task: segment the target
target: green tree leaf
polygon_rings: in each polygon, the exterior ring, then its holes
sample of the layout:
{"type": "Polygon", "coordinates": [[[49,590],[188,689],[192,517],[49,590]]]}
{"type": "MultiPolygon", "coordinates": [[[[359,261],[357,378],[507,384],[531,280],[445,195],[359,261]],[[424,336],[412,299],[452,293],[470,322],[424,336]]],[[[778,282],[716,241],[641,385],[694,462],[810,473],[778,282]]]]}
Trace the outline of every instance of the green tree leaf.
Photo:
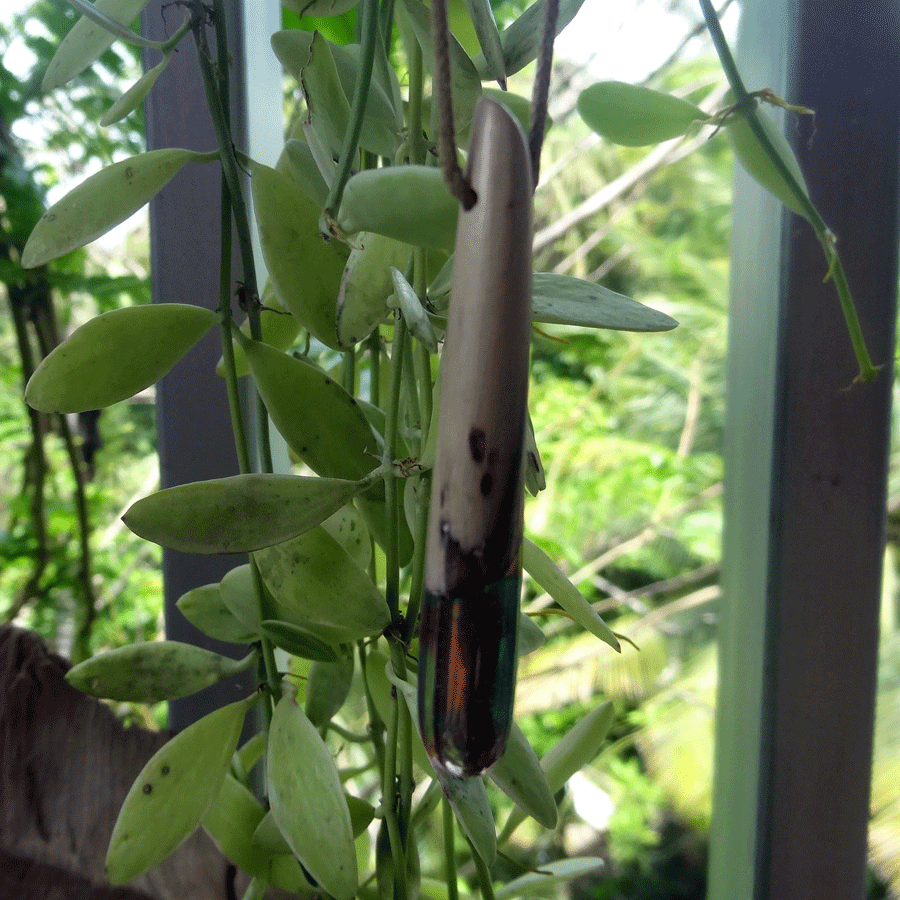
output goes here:
{"type": "Polygon", "coordinates": [[[67,413],[104,408],[132,396],[160,379],[220,320],[217,314],[201,307],[170,303],[124,307],[99,315],[82,325],[40,363],[26,386],[25,399],[30,406],[41,411],[67,413]]]}
{"type": "Polygon", "coordinates": [[[124,884],[166,859],[195,828],[204,813],[219,792],[236,748],[245,714],[256,697],[224,707],[202,718],[166,743],[147,763],[128,792],[113,830],[106,860],[107,874],[112,885],[124,884]]]}
{"type": "MultiPolygon", "coordinates": [[[[41,85],[42,92],[48,93],[65,84],[93,64],[115,41],[116,37],[93,20],[82,16],[60,44],[48,66],[41,85]]],[[[94,0],[98,10],[105,13],[125,26],[129,26],[149,0],[94,0]]]]}
{"type": "Polygon", "coordinates": [[[655,90],[618,81],[603,81],[590,86],[580,93],[577,105],[581,117],[591,129],[614,143],[627,146],[641,146],[660,143],[684,134],[696,120],[702,122],[711,118],[702,109],[686,100],[655,90]]]}
{"type": "Polygon", "coordinates": [[[156,492],[134,503],[122,518],[125,524],[139,536],[182,552],[203,554],[248,552],[288,540],[317,525],[352,498],[361,488],[356,482],[288,475],[247,474],[186,484],[156,492]]]}
{"type": "Polygon", "coordinates": [[[189,162],[208,162],[218,157],[216,153],[206,154],[183,149],[167,148],[147,152],[107,166],[88,178],[48,209],[33,230],[22,254],[22,267],[34,268],[45,264],[93,241],[124,221],[143,206],[189,162]]]}
{"type": "Polygon", "coordinates": [[[274,819],[291,849],[322,888],[339,900],[350,900],[357,891],[357,866],[351,818],[339,775],[329,751],[313,725],[293,699],[285,696],[276,704],[270,727],[267,760],[268,793],[274,819]]]}

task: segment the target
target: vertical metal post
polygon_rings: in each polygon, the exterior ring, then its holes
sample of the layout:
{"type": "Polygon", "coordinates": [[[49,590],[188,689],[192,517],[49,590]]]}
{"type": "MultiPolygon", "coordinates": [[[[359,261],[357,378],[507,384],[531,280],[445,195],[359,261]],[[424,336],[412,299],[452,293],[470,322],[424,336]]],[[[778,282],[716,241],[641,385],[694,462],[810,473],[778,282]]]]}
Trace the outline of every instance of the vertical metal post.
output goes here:
{"type": "MultiPolygon", "coordinates": [[[[219,333],[210,333],[157,387],[159,445],[162,487],[236,474],[238,469],[223,381],[213,371],[222,351],[219,333]]],[[[150,204],[152,289],[154,302],[181,301],[215,308],[218,304],[219,215],[220,169],[214,165],[188,165],[150,204]]],[[[187,37],[149,95],[146,107],[148,149],[173,146],[209,151],[216,145],[192,41],[187,37]]],[[[241,649],[211,640],[188,623],[174,605],[179,597],[192,588],[219,580],[234,566],[244,561],[240,556],[193,556],[165,549],[163,563],[167,637],[234,654],[241,649]]],[[[225,3],[231,52],[232,122],[237,144],[247,148],[247,84],[243,3],[225,3]]],[[[252,673],[170,704],[170,727],[179,731],[211,710],[247,694],[253,683],[252,673]]],[[[161,40],[177,26],[178,11],[163,0],[151,0],[142,14],[143,34],[161,40]]],[[[272,81],[272,65],[252,77],[254,96],[267,115],[280,108],[280,80],[272,81]]],[[[256,34],[260,20],[271,26],[277,3],[259,0],[251,11],[256,34]]],[[[258,37],[250,53],[250,59],[262,59],[258,37]]],[[[234,253],[234,278],[240,278],[239,259],[234,253]]],[[[276,112],[274,128],[280,134],[281,122],[276,112]]]]}
{"type": "Polygon", "coordinates": [[[759,809],[767,840],[761,849],[758,896],[779,900],[812,900],[828,896],[863,900],[884,532],[890,401],[895,343],[900,140],[900,3],[859,4],[845,0],[802,0],[797,5],[796,34],[792,49],[788,99],[816,109],[815,121],[800,120],[795,144],[813,199],[836,236],[873,360],[884,367],[873,385],[850,385],[856,367],[832,284],[824,284],[820,245],[806,224],[790,217],[785,261],[774,483],[769,642],[771,676],[768,739],[762,748],[768,777],[759,809]]]}
{"type": "MultiPolygon", "coordinates": [[[[823,282],[825,267],[819,243],[805,222],[784,214],[778,254],[751,259],[738,248],[746,207],[736,196],[726,480],[731,494],[726,504],[725,576],[714,827],[709,900],[748,896],[762,900],[863,899],[881,573],[897,274],[898,173],[900,166],[900,5],[895,1],[864,5],[842,0],[794,0],[787,9],[789,57],[785,97],[816,110],[815,121],[788,119],[813,200],[835,233],[872,356],[883,368],[875,384],[851,385],[857,370],[833,286],[823,282]],[[746,280],[771,278],[775,269],[779,293],[776,367],[771,374],[751,359],[752,353],[767,355],[770,343],[747,347],[748,341],[775,336],[773,318],[761,334],[742,331],[753,298],[746,280]],[[745,443],[758,448],[771,421],[773,439],[768,464],[760,452],[747,467],[745,443]],[[759,698],[742,707],[741,680],[763,688],[759,698]],[[740,784],[740,823],[729,807],[734,783],[740,784]],[[767,416],[761,424],[751,399],[754,389],[767,416]],[[758,802],[751,820],[749,791],[755,778],[758,802]],[[753,645],[752,655],[739,647],[741,639],[753,645]],[[768,520],[768,535],[763,543],[763,516],[768,520]],[[764,638],[758,631],[759,616],[764,616],[764,638]]],[[[769,2],[747,4],[759,48],[765,44],[765,23],[779,30],[769,2]]],[[[751,87],[771,86],[751,75],[742,60],[751,87]]],[[[768,292],[754,299],[771,311],[768,292]]]]}

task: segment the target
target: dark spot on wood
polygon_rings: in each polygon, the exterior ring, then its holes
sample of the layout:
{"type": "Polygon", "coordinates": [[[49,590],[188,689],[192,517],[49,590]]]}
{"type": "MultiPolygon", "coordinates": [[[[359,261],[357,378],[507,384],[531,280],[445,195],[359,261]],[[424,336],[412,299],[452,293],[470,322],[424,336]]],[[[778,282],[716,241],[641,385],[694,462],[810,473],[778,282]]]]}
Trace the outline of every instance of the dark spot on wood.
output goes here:
{"type": "Polygon", "coordinates": [[[142,790],[145,795],[149,795],[152,791],[152,785],[148,783],[146,783],[145,785],[144,783],[142,790]]]}
{"type": "Polygon", "coordinates": [[[842,482],[842,478],[840,474],[834,474],[831,478],[831,483],[830,481],[832,487],[836,487],[840,486],[842,482]]]}
{"type": "Polygon", "coordinates": [[[479,464],[484,461],[486,452],[486,435],[483,429],[474,428],[470,430],[468,438],[470,453],[474,461],[479,464]]]}
{"type": "Polygon", "coordinates": [[[482,495],[486,497],[490,495],[492,488],[492,477],[489,473],[485,473],[480,482],[480,491],[482,495]]]}

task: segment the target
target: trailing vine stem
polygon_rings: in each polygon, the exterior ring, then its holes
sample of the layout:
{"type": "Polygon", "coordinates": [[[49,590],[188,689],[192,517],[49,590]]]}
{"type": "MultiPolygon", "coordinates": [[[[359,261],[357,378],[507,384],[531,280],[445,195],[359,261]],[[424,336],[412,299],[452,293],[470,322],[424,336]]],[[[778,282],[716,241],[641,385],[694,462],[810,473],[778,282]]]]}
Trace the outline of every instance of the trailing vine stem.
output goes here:
{"type": "Polygon", "coordinates": [[[334,176],[320,221],[320,229],[324,235],[331,236],[332,224],[337,215],[344,189],[352,171],[354,159],[357,153],[365,109],[370,89],[375,53],[379,33],[378,20],[378,0],[360,0],[362,41],[360,55],[360,66],[349,119],[336,172],[334,176]]]}
{"type": "Polygon", "coordinates": [[[790,187],[796,201],[800,204],[822,247],[828,264],[825,280],[833,279],[859,370],[853,382],[869,382],[875,379],[881,366],[874,366],[868,352],[856,309],[836,246],[836,239],[807,195],[773,146],[759,120],[756,110],[757,103],[744,84],[724,34],[717,14],[710,0],[698,0],[714,46],[735,98],[735,105],[745,117],[754,136],[784,181],[790,187]]]}
{"type": "MultiPolygon", "coordinates": [[[[212,117],[222,166],[220,240],[219,306],[222,322],[223,363],[229,407],[240,470],[244,475],[252,471],[252,460],[241,407],[232,341],[232,331],[235,327],[231,314],[231,279],[232,215],[237,231],[243,266],[244,286],[250,298],[248,309],[252,338],[261,339],[258,304],[259,295],[246,206],[235,151],[231,137],[227,39],[222,0],[214,0],[213,17],[217,48],[217,65],[213,63],[205,29],[207,11],[200,0],[192,0],[191,24],[208,105],[212,117]]],[[[261,634],[260,641],[266,683],[275,703],[281,698],[281,685],[271,641],[261,634]]],[[[272,471],[268,437],[268,418],[258,395],[256,401],[259,418],[259,443],[264,471],[272,471]]],[[[254,592],[261,620],[270,617],[265,590],[258,568],[251,554],[250,563],[254,592]]],[[[266,719],[271,718],[272,704],[265,704],[266,719]]]]}

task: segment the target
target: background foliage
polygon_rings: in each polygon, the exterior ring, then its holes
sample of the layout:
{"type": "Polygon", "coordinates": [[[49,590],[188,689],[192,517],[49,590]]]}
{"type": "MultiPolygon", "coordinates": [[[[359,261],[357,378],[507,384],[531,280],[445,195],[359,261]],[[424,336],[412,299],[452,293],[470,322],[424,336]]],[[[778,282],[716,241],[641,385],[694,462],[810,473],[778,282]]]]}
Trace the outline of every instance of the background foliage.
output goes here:
{"type": "MultiPolygon", "coordinates": [[[[570,727],[598,692],[615,699],[619,711],[612,744],[580,781],[570,784],[567,817],[531,865],[591,844],[610,860],[606,877],[577,887],[582,897],[643,899],[704,897],[705,834],[709,826],[715,678],[715,604],[718,594],[731,155],[724,139],[701,141],[689,156],[676,146],[649,166],[647,152],[613,147],[592,136],[572,110],[580,70],[562,62],[537,198],[535,267],[595,280],[677,318],[682,327],[669,334],[637,335],[547,326],[534,336],[530,405],[549,485],[526,509],[527,534],[563,565],[615,629],[635,642],[620,657],[570,634],[561,620],[546,647],[526,659],[517,699],[518,718],[539,753],[570,727]]],[[[105,132],[93,125],[111,102],[115,84],[136,69],[137,59],[118,44],[68,92],[39,96],[41,70],[73,19],[60,3],[42,2],[25,16],[0,25],[0,60],[18,42],[33,56],[24,77],[0,65],[0,273],[10,314],[0,317],[0,602],[8,616],[41,632],[57,649],[78,659],[97,649],[158,636],[162,603],[156,551],[117,525],[119,512],[156,483],[152,401],[115,405],[100,418],[101,447],[91,475],[81,456],[71,456],[63,422],[35,423],[21,399],[21,387],[40,354],[41,323],[55,322],[60,334],[100,311],[147,299],[144,238],[131,236],[127,248],[74,253],[34,275],[18,268],[18,254],[52,187],[142,146],[139,115],[105,132]],[[79,552],[76,498],[83,491],[89,513],[92,559],[79,552]]],[[[879,872],[900,891],[900,806],[897,802],[898,686],[895,581],[888,577],[873,795],[872,853],[879,872]]],[[[719,91],[719,65],[702,57],[670,64],[650,83],[700,102],[719,91]]],[[[526,609],[545,610],[548,601],[527,585],[526,609]]],[[[884,896],[885,887],[873,877],[872,896],[884,896]]]]}

